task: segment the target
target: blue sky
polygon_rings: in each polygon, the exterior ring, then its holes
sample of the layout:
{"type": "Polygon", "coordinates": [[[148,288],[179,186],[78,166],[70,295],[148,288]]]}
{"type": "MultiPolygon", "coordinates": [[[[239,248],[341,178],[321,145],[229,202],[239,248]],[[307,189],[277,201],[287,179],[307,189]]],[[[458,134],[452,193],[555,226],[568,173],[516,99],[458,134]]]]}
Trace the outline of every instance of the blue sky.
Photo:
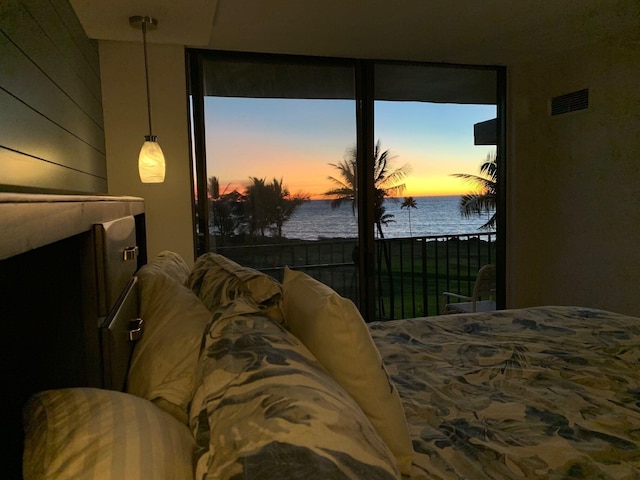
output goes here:
{"type": "MultiPolygon", "coordinates": [[[[327,164],[339,162],[347,149],[355,145],[355,102],[348,100],[325,100],[259,99],[205,97],[205,115],[207,135],[207,154],[208,176],[218,176],[222,191],[227,184],[230,189],[247,185],[250,177],[282,179],[292,193],[305,193],[317,198],[332,186],[327,177],[336,173],[335,169],[327,164]]],[[[383,149],[390,149],[396,167],[409,163],[412,172],[406,180],[407,188],[405,196],[456,194],[469,191],[469,184],[451,176],[452,173],[477,173],[480,165],[493,147],[473,146],[473,124],[494,118],[496,113],[495,105],[463,105],[410,102],[380,102],[375,103],[375,136],[381,140],[383,149]]]]}

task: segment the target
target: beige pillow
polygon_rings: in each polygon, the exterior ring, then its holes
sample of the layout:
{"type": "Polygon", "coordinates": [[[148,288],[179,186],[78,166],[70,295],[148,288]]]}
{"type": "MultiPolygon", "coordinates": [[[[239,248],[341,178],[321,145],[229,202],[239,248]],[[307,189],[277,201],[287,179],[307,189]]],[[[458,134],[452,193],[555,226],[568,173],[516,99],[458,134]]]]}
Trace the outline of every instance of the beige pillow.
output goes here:
{"type": "Polygon", "coordinates": [[[150,262],[144,267],[162,272],[177,280],[180,284],[185,285],[191,272],[189,267],[182,257],[177,253],[170,251],[162,251],[150,262]]]}
{"type": "Polygon", "coordinates": [[[163,479],[193,479],[192,458],[195,442],[187,426],[183,425],[148,401],[122,392],[89,388],[70,388],[40,392],[30,398],[23,408],[25,435],[23,462],[23,476],[25,480],[46,479],[111,480],[117,478],[130,480],[163,479]]]}
{"type": "Polygon", "coordinates": [[[197,258],[186,285],[192,289],[211,312],[231,302],[236,298],[243,297],[251,300],[257,304],[263,312],[278,322],[283,322],[283,314],[281,309],[282,287],[280,283],[272,277],[252,268],[243,266],[219,254],[213,253],[206,253],[197,258]]]}
{"type": "Polygon", "coordinates": [[[144,332],[134,349],[126,387],[126,391],[155,402],[159,406],[173,415],[183,423],[187,423],[187,408],[195,387],[195,378],[200,346],[203,333],[211,314],[193,292],[169,276],[156,270],[151,266],[142,266],[137,275],[140,282],[140,315],[144,322],[144,332]]]}
{"type": "Polygon", "coordinates": [[[328,286],[301,272],[294,271],[285,267],[283,286],[284,296],[283,305],[286,322],[290,331],[299,339],[323,365],[337,382],[354,398],[398,460],[402,472],[409,475],[414,454],[404,412],[399,395],[386,371],[381,358],[362,317],[353,302],[340,296],[328,286]]]}

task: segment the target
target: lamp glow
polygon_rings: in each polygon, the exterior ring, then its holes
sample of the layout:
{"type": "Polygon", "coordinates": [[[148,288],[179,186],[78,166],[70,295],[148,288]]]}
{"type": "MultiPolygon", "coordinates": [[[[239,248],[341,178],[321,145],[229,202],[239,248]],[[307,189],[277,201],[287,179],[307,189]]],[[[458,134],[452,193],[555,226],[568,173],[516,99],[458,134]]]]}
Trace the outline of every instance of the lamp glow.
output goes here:
{"type": "Polygon", "coordinates": [[[165,176],[165,162],[164,155],[160,146],[157,142],[157,137],[153,136],[145,136],[145,141],[141,148],[138,161],[138,167],[140,179],[142,183],[160,183],[164,182],[165,176]]]}

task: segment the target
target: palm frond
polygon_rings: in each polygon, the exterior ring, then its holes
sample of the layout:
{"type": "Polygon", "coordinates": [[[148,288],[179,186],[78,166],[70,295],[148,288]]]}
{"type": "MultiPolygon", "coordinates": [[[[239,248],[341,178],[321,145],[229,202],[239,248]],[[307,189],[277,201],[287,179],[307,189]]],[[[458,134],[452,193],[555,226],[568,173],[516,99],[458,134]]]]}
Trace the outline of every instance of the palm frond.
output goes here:
{"type": "Polygon", "coordinates": [[[470,193],[462,196],[460,200],[460,212],[463,217],[480,216],[494,212],[486,223],[479,228],[484,229],[491,229],[495,228],[496,222],[496,216],[495,212],[497,200],[496,190],[497,184],[497,174],[498,170],[495,152],[489,152],[486,157],[480,168],[480,175],[458,173],[451,175],[471,183],[477,187],[479,191],[474,193],[470,193]]]}
{"type": "Polygon", "coordinates": [[[412,208],[417,209],[417,204],[414,198],[415,197],[410,196],[409,197],[405,197],[402,204],[401,205],[401,209],[408,208],[406,209],[410,209],[412,208]]]}
{"type": "Polygon", "coordinates": [[[494,192],[495,190],[495,181],[489,178],[481,177],[476,175],[470,174],[465,174],[459,173],[457,174],[452,174],[452,176],[462,179],[470,183],[474,184],[482,190],[494,192]]]}
{"type": "MultiPolygon", "coordinates": [[[[380,226],[392,221],[393,214],[385,214],[382,205],[387,197],[399,197],[405,190],[407,186],[403,183],[398,183],[410,173],[411,169],[408,163],[397,169],[392,169],[391,162],[393,158],[389,150],[382,150],[382,145],[379,139],[374,146],[373,161],[375,198],[373,199],[375,208],[376,224],[381,233],[380,226]]],[[[355,215],[357,207],[357,147],[353,146],[346,151],[342,161],[328,164],[337,169],[339,174],[335,177],[330,175],[328,179],[334,183],[337,187],[324,192],[325,196],[333,197],[331,203],[332,208],[337,208],[345,202],[350,201],[355,215]]]]}

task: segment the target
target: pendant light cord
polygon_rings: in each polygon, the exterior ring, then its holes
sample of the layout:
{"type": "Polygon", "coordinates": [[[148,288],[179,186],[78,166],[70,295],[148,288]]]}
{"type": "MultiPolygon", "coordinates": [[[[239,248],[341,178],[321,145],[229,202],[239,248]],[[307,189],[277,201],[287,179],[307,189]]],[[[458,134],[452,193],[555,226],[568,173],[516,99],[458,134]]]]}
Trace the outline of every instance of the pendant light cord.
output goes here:
{"type": "Polygon", "coordinates": [[[143,41],[144,59],[145,71],[146,89],[148,117],[149,131],[149,137],[152,137],[152,131],[151,108],[150,96],[149,79],[148,68],[147,53],[146,30],[146,19],[143,19],[141,26],[142,31],[143,35],[143,41]]]}

